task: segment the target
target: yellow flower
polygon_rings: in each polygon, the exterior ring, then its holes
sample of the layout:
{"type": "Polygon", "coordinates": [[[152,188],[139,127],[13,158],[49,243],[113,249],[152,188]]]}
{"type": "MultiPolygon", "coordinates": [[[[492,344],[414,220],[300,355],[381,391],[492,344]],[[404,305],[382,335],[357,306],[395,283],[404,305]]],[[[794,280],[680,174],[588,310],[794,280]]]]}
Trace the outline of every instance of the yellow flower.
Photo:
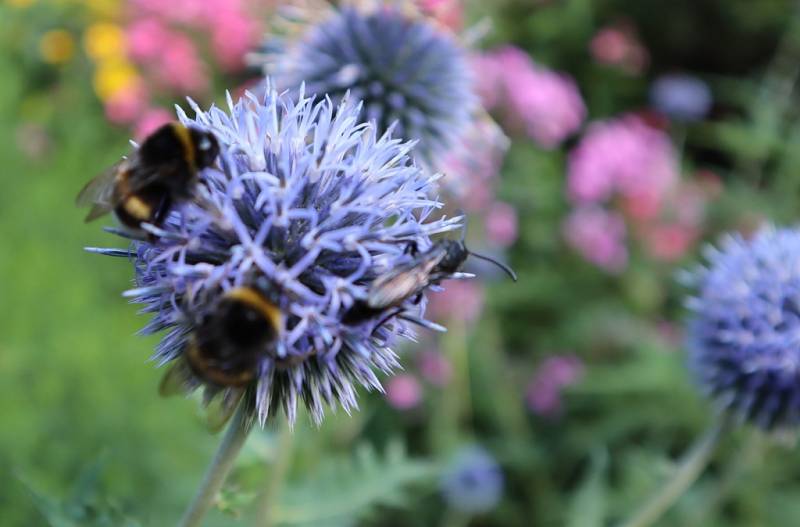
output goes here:
{"type": "Polygon", "coordinates": [[[97,18],[113,18],[120,14],[120,0],[82,0],[82,2],[89,11],[97,18]]]}
{"type": "Polygon", "coordinates": [[[130,63],[123,59],[113,59],[100,62],[93,76],[93,85],[96,92],[102,100],[107,100],[118,92],[139,83],[139,76],[135,67],[130,63]]]}
{"type": "Polygon", "coordinates": [[[53,64],[62,64],[68,62],[74,54],[75,46],[74,40],[72,36],[68,31],[61,29],[57,29],[46,32],[41,38],[39,44],[39,50],[43,60],[48,63],[53,64]]]}
{"type": "Polygon", "coordinates": [[[113,58],[123,57],[125,52],[125,40],[123,31],[118,25],[105,22],[99,22],[93,24],[87,28],[84,34],[84,47],[89,57],[96,61],[113,58]]]}

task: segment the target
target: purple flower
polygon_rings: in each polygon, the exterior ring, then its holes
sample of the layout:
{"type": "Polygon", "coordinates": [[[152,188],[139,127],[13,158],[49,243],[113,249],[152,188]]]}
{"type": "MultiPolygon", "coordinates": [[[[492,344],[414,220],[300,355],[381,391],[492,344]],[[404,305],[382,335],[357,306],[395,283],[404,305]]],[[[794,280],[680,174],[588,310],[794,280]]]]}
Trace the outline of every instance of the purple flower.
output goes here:
{"type": "Polygon", "coordinates": [[[707,84],[697,77],[683,74],[671,74],[659,77],[653,84],[650,91],[651,104],[658,110],[673,119],[680,121],[695,121],[704,118],[710,109],[713,101],[711,91],[707,84]]]}
{"type": "Polygon", "coordinates": [[[697,290],[687,303],[692,315],[686,330],[690,364],[701,389],[721,408],[764,429],[795,429],[800,421],[800,232],[795,229],[763,228],[748,241],[739,235],[727,236],[718,248],[709,248],[705,253],[708,265],[685,275],[686,281],[697,290]]]}
{"type": "Polygon", "coordinates": [[[417,16],[389,2],[378,2],[376,6],[347,5],[330,11],[324,19],[308,26],[300,37],[287,40],[276,57],[265,56],[258,62],[278,80],[282,89],[297,90],[303,82],[307,93],[328,96],[337,101],[348,91],[353,98],[364,100],[362,121],[374,121],[380,134],[394,125],[394,136],[420,142],[416,152],[429,161],[435,160],[455,144],[463,130],[470,125],[477,103],[465,49],[450,32],[422,16],[417,16]]]}
{"type": "MultiPolygon", "coordinates": [[[[244,395],[262,424],[281,407],[294,422],[298,400],[307,407],[316,423],[323,419],[324,407],[338,402],[347,412],[357,407],[355,385],[382,390],[375,370],[388,374],[399,364],[392,347],[398,339],[414,337],[407,317],[423,325],[424,301],[417,305],[407,299],[403,321],[395,315],[378,327],[377,320],[356,324],[342,323],[343,315],[355,301],[364,297],[373,278],[408,260],[407,245],[414,241],[423,250],[431,245],[430,235],[457,229],[459,219],[429,220],[440,204],[431,198],[437,178],[415,165],[410,157],[411,145],[377,133],[371,124],[357,124],[361,107],[346,100],[337,107],[329,99],[316,102],[300,93],[294,100],[268,89],[261,98],[248,93],[234,105],[229,96],[227,112],[215,107],[205,112],[191,102],[195,118],[177,110],[182,123],[213,132],[222,148],[217,166],[201,171],[201,187],[207,205],[188,204],[172,210],[161,229],[151,228],[152,240],[133,240],[130,250],[92,250],[133,259],[136,287],[125,294],[154,316],[141,332],[148,334],[166,331],[152,358],[161,366],[182,358],[190,336],[224,293],[240,286],[256,285],[268,292],[283,316],[276,346],[260,358],[257,378],[244,395]]],[[[229,389],[197,379],[189,387],[204,387],[206,400],[230,396],[229,389]]]]}
{"type": "Polygon", "coordinates": [[[502,470],[490,453],[480,447],[475,446],[465,448],[456,453],[449,466],[442,478],[441,487],[445,500],[450,507],[459,511],[470,514],[476,514],[486,512],[494,508],[499,502],[502,497],[504,483],[502,470]]]}
{"type": "Polygon", "coordinates": [[[582,362],[578,357],[571,355],[562,355],[558,356],[551,356],[544,360],[529,383],[526,392],[526,401],[529,408],[534,413],[545,416],[552,416],[558,414],[562,409],[561,393],[563,389],[577,382],[583,375],[584,368],[582,362]]]}

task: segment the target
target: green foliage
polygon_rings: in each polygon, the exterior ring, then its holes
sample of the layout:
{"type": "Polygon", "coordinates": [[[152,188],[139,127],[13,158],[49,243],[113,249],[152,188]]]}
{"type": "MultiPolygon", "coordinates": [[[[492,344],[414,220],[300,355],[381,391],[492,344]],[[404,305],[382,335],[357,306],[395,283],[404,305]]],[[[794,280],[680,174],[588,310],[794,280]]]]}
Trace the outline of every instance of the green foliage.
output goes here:
{"type": "Polygon", "coordinates": [[[39,511],[51,527],[141,527],[140,523],[127,515],[119,504],[107,496],[103,495],[101,488],[101,474],[104,467],[102,458],[89,465],[78,475],[69,496],[63,500],[54,499],[35,489],[30,483],[26,484],[39,511]]]}
{"type": "Polygon", "coordinates": [[[391,442],[382,454],[369,445],[357,447],[353,455],[332,458],[324,461],[315,470],[303,473],[297,481],[290,481],[281,496],[275,515],[276,523],[294,526],[326,525],[332,527],[348,527],[357,525],[359,520],[374,514],[379,507],[386,514],[386,508],[406,507],[411,501],[410,487],[418,487],[429,482],[437,473],[436,467],[429,462],[409,457],[401,442],[391,442]]]}

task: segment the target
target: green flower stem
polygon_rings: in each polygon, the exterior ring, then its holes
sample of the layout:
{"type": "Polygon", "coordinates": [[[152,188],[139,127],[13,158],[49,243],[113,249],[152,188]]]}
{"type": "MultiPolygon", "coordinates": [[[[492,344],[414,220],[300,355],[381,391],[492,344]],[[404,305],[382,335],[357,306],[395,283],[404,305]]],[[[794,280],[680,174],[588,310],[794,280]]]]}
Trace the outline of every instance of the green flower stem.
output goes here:
{"type": "Polygon", "coordinates": [[[178,527],[195,527],[200,526],[204,517],[213,505],[217,495],[230,471],[237,456],[247,437],[252,425],[252,420],[247,416],[247,404],[240,403],[216,453],[192,502],[185,512],[178,527]]]}
{"type": "Polygon", "coordinates": [[[696,480],[705,468],[714,452],[721,436],[728,425],[726,418],[722,417],[715,421],[704,435],[698,440],[680,463],[670,480],[635,513],[622,527],[646,527],[657,521],[686,491],[696,480]]]}
{"type": "Polygon", "coordinates": [[[450,359],[453,369],[453,375],[450,386],[443,391],[434,410],[434,415],[431,422],[436,424],[431,427],[431,443],[435,452],[446,452],[458,445],[462,419],[470,417],[472,410],[472,403],[470,389],[469,361],[466,328],[462,321],[452,319],[447,322],[448,331],[441,336],[442,351],[446,357],[450,359]]]}
{"type": "Polygon", "coordinates": [[[276,455],[270,476],[263,491],[259,497],[254,527],[272,527],[274,521],[275,503],[283,487],[285,479],[291,464],[292,454],[292,431],[287,419],[283,417],[281,421],[276,455]]]}

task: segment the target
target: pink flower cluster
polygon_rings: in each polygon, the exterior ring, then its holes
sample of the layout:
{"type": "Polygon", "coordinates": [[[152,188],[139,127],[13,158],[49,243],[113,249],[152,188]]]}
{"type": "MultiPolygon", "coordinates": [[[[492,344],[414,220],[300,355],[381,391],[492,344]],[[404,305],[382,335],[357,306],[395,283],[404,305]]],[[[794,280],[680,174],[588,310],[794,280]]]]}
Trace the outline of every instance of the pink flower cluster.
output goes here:
{"type": "Polygon", "coordinates": [[[611,273],[619,273],[626,268],[628,260],[628,252],[625,244],[626,228],[624,218],[619,213],[607,210],[601,207],[592,206],[578,208],[572,211],[565,221],[563,229],[565,238],[569,244],[593,264],[611,273]]]}
{"type": "Polygon", "coordinates": [[[555,355],[547,358],[541,363],[528,385],[526,391],[526,402],[530,411],[538,415],[549,417],[554,417],[561,412],[563,404],[561,398],[563,389],[578,382],[584,374],[584,367],[582,361],[574,355],[555,355]]]}
{"type": "MultiPolygon", "coordinates": [[[[174,0],[167,2],[160,0],[129,0],[131,12],[137,20],[148,21],[151,25],[151,36],[158,38],[145,45],[154,46],[164,53],[169,51],[166,44],[182,41],[176,38],[173,28],[185,28],[202,32],[210,36],[212,50],[216,59],[222,67],[230,70],[242,67],[244,54],[253,47],[261,36],[252,5],[246,0],[174,0]],[[163,24],[153,32],[153,24],[163,24]]],[[[189,54],[183,56],[188,59],[189,54]]]]}
{"type": "Polygon", "coordinates": [[[444,26],[454,31],[459,31],[463,28],[464,22],[464,9],[461,0],[416,0],[416,3],[421,12],[437,21],[444,26]]]}
{"type": "Polygon", "coordinates": [[[670,138],[664,131],[650,126],[638,116],[629,115],[612,120],[593,124],[569,158],[567,181],[568,198],[576,207],[564,222],[564,236],[567,242],[589,261],[609,272],[618,273],[625,269],[628,257],[626,239],[628,231],[641,243],[649,256],[659,261],[672,262],[682,257],[694,245],[700,234],[707,200],[713,197],[707,186],[681,181],[677,160],[670,138]]]}
{"type": "Polygon", "coordinates": [[[231,71],[243,66],[244,55],[256,44],[260,36],[259,29],[247,0],[178,0],[167,2],[156,0],[128,0],[125,28],[125,43],[127,56],[140,70],[141,80],[121,90],[104,103],[108,120],[118,124],[133,125],[135,137],[142,138],[174,116],[169,112],[152,104],[153,97],[161,94],[204,95],[209,88],[209,70],[212,65],[202,58],[198,45],[190,35],[194,32],[210,36],[210,47],[215,63],[225,70],[231,71]]]}
{"type": "MultiPolygon", "coordinates": [[[[398,410],[405,411],[416,409],[422,402],[425,389],[417,376],[410,373],[395,376],[387,382],[385,397],[390,406],[398,410]]],[[[453,369],[449,360],[436,349],[430,349],[420,352],[417,356],[416,366],[420,376],[428,384],[433,387],[442,388],[448,384],[453,374],[453,369]]]]}
{"type": "Polygon", "coordinates": [[[450,280],[444,286],[444,290],[430,296],[427,310],[429,315],[439,321],[456,320],[470,324],[478,319],[484,306],[485,294],[483,287],[476,281],[460,280],[450,280]]]}
{"type": "Polygon", "coordinates": [[[473,67],[478,84],[477,89],[487,109],[498,111],[509,128],[521,130],[544,148],[554,148],[579,129],[586,115],[586,109],[575,82],[567,75],[549,70],[534,63],[524,51],[511,45],[473,56],[473,67]]]}

